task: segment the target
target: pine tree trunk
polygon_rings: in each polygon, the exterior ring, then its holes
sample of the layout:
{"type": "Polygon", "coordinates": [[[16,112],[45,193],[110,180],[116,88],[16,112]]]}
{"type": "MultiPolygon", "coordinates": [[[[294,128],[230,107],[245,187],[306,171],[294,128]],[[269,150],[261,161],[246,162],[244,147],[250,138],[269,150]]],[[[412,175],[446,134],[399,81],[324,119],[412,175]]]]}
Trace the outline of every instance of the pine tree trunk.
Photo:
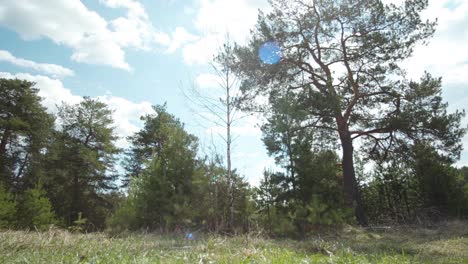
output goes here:
{"type": "Polygon", "coordinates": [[[0,181],[7,181],[7,179],[2,179],[2,177],[7,177],[4,174],[6,168],[5,164],[6,158],[6,148],[7,142],[10,137],[12,132],[10,132],[12,131],[8,128],[7,127],[3,133],[0,143],[0,181]]]}
{"type": "Polygon", "coordinates": [[[2,138],[0,142],[0,161],[3,160],[4,157],[6,153],[6,148],[7,142],[9,138],[11,135],[11,130],[7,128],[6,128],[2,136],[2,138]]]}
{"type": "Polygon", "coordinates": [[[68,225],[73,225],[74,223],[78,218],[78,217],[80,210],[79,202],[80,199],[79,180],[77,175],[74,175],[73,179],[72,190],[72,197],[70,215],[69,221],[68,225]]]}
{"type": "Polygon", "coordinates": [[[345,122],[339,122],[339,132],[342,149],[342,160],[343,180],[343,184],[345,197],[345,201],[347,206],[354,209],[357,222],[361,225],[365,226],[368,224],[367,219],[365,215],[355,174],[353,156],[353,148],[352,139],[347,126],[345,122]]]}

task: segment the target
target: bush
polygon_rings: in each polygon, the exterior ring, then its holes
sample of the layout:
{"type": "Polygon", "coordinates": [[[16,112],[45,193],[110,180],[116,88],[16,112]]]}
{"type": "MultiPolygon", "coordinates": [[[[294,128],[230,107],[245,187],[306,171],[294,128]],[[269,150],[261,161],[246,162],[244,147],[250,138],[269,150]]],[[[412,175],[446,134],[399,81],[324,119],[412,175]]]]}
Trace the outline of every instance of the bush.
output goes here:
{"type": "Polygon", "coordinates": [[[71,232],[81,232],[85,231],[85,226],[88,220],[87,219],[82,217],[82,212],[79,212],[78,215],[78,219],[74,221],[73,220],[73,225],[68,227],[68,230],[71,232]]]}
{"type": "Polygon", "coordinates": [[[20,227],[25,228],[32,228],[43,229],[56,222],[55,216],[52,210],[51,204],[49,200],[45,195],[45,192],[40,185],[35,188],[26,190],[23,194],[18,205],[18,222],[20,227]]]}
{"type": "Polygon", "coordinates": [[[132,178],[130,182],[130,191],[127,197],[124,197],[119,203],[117,208],[111,216],[106,219],[106,224],[109,232],[114,233],[118,233],[131,230],[136,230],[142,227],[141,223],[137,216],[137,208],[141,201],[138,201],[137,198],[136,193],[138,193],[139,184],[141,184],[141,179],[137,178],[132,178]]]}
{"type": "Polygon", "coordinates": [[[341,225],[347,223],[351,223],[354,216],[352,209],[337,205],[331,206],[321,201],[318,197],[314,197],[311,202],[307,206],[307,216],[306,218],[308,223],[314,225],[323,225],[327,226],[334,225],[341,225]]]}
{"type": "Polygon", "coordinates": [[[327,228],[353,222],[353,213],[351,209],[338,205],[331,205],[322,201],[318,196],[314,195],[310,202],[306,204],[298,203],[291,203],[291,209],[289,216],[296,225],[298,234],[302,236],[319,228],[327,228]]]}
{"type": "Polygon", "coordinates": [[[118,233],[129,230],[134,230],[138,228],[138,223],[135,209],[132,198],[127,198],[110,218],[107,219],[107,224],[109,231],[118,233]]]}
{"type": "Polygon", "coordinates": [[[0,228],[4,228],[11,227],[13,224],[15,219],[16,211],[16,203],[14,200],[13,195],[9,192],[1,185],[0,186],[0,228]]]}

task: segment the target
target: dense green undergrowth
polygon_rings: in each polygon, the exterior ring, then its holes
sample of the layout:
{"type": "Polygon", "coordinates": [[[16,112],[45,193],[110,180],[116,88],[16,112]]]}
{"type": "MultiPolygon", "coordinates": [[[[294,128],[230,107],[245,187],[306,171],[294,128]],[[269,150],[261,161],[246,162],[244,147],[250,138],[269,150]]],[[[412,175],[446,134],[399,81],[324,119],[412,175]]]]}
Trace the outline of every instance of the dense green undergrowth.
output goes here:
{"type": "Polygon", "coordinates": [[[231,237],[224,237],[215,235],[195,234],[193,240],[184,239],[183,236],[134,233],[116,236],[102,233],[79,234],[51,228],[48,232],[0,231],[0,263],[458,263],[468,263],[468,224],[464,222],[454,222],[430,228],[399,227],[372,229],[363,229],[350,227],[311,236],[304,240],[270,239],[257,235],[247,235],[231,237]]]}

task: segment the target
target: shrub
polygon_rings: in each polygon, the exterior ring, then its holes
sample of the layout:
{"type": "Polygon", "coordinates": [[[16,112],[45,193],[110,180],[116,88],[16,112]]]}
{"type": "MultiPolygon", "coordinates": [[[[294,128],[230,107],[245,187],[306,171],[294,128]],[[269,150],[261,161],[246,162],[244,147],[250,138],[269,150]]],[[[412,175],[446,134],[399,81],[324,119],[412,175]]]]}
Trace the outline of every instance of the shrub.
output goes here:
{"type": "Polygon", "coordinates": [[[18,205],[18,222],[20,227],[25,228],[32,228],[43,229],[50,225],[56,222],[54,213],[53,213],[51,204],[49,200],[45,195],[45,192],[40,185],[35,188],[26,190],[21,197],[20,201],[18,205]]]}
{"type": "Polygon", "coordinates": [[[85,225],[86,225],[88,221],[87,218],[83,218],[82,216],[82,212],[79,212],[78,215],[78,219],[74,221],[73,220],[73,225],[68,227],[68,230],[72,232],[81,232],[85,231],[85,225]]]}
{"type": "Polygon", "coordinates": [[[5,189],[1,184],[0,187],[0,228],[4,228],[11,227],[13,224],[15,219],[16,211],[16,203],[12,194],[5,189]]]}
{"type": "Polygon", "coordinates": [[[127,200],[123,201],[121,205],[115,212],[112,216],[107,219],[107,225],[111,232],[121,232],[129,230],[133,230],[137,229],[139,224],[137,220],[136,212],[134,202],[134,197],[128,197],[127,200]]]}

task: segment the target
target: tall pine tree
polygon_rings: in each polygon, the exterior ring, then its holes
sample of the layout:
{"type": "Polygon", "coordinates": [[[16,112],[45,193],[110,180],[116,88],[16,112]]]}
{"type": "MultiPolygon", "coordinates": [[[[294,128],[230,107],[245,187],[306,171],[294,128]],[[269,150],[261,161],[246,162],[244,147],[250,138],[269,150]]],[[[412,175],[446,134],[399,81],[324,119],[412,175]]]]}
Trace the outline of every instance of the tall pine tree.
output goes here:
{"type": "Polygon", "coordinates": [[[386,5],[380,0],[319,0],[315,1],[297,0],[271,0],[272,12],[266,15],[260,14],[256,29],[252,31],[250,44],[237,49],[237,62],[234,68],[243,81],[242,88],[245,107],[255,106],[259,102],[253,99],[259,95],[272,96],[276,90],[290,90],[300,94],[308,100],[308,121],[301,126],[334,132],[339,138],[342,153],[343,187],[347,206],[354,209],[359,224],[367,224],[355,175],[354,160],[354,140],[363,139],[373,159],[385,159],[386,155],[400,146],[402,142],[413,142],[423,138],[430,141],[438,148],[456,158],[460,152],[461,146],[460,139],[464,132],[459,126],[462,113],[449,114],[440,99],[440,80],[427,74],[418,83],[405,80],[403,71],[398,64],[410,56],[417,44],[426,42],[434,33],[435,23],[421,20],[420,14],[428,5],[428,0],[407,0],[400,6],[390,4],[386,5]]]}

